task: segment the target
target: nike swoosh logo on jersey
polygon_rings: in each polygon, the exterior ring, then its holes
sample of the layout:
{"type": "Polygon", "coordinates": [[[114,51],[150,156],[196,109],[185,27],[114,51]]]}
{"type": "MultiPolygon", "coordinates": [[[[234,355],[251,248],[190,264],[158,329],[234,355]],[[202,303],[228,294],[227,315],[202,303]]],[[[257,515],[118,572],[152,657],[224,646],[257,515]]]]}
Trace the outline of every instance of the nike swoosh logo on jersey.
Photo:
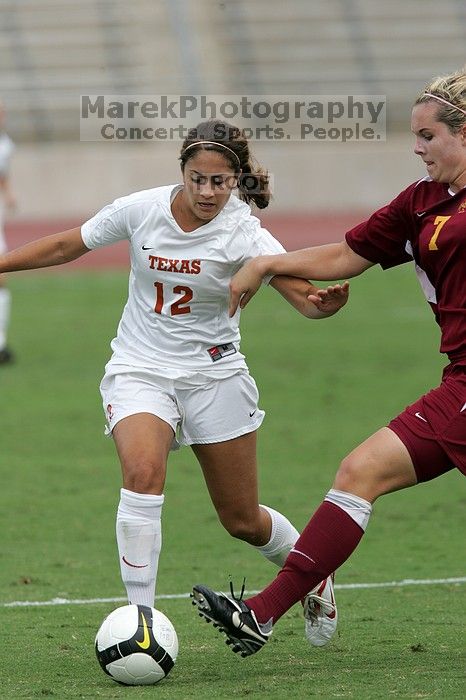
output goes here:
{"type": "Polygon", "coordinates": [[[135,640],[137,645],[141,648],[145,650],[149,648],[150,644],[150,637],[148,628],[146,620],[142,612],[141,611],[141,616],[142,620],[143,628],[144,633],[142,641],[135,640]]]}
{"type": "Polygon", "coordinates": [[[424,210],[423,212],[416,212],[416,215],[419,217],[423,216],[425,214],[424,210]]]}
{"type": "Polygon", "coordinates": [[[253,417],[257,410],[257,409],[252,412],[249,412],[249,417],[253,417]]]}
{"type": "Polygon", "coordinates": [[[466,402],[461,409],[460,412],[461,414],[466,408],[466,402]]]}
{"type": "Polygon", "coordinates": [[[416,412],[415,414],[415,418],[416,417],[422,420],[427,423],[428,421],[418,412],[416,412]]]}
{"type": "Polygon", "coordinates": [[[148,247],[144,245],[142,246],[142,250],[146,251],[147,250],[152,250],[155,248],[153,247],[148,247]]]}

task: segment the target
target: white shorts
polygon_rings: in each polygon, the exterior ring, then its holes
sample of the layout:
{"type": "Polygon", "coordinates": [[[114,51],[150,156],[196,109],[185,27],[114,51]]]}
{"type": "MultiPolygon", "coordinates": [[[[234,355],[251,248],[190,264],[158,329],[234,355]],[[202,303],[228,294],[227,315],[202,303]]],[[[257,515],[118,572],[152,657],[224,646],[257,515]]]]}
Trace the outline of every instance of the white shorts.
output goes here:
{"type": "Polygon", "coordinates": [[[141,412],[154,414],[171,426],[175,434],[172,450],[184,445],[220,443],[254,431],[262,424],[265,412],[258,408],[258,392],[255,382],[246,369],[240,370],[230,376],[221,379],[206,377],[203,382],[177,379],[167,379],[150,370],[140,369],[127,371],[107,372],[101,383],[100,388],[107,421],[106,434],[110,434],[117,423],[124,418],[141,412]]]}

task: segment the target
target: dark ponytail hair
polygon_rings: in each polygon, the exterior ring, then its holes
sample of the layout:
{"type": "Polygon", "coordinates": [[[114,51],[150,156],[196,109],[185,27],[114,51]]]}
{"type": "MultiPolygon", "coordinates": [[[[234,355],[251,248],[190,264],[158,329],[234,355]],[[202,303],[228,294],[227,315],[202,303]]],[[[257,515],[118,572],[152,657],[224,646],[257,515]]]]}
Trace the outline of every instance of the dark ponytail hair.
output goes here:
{"type": "Polygon", "coordinates": [[[201,150],[210,150],[218,152],[223,156],[238,177],[239,198],[248,203],[252,202],[260,209],[266,208],[270,202],[271,194],[269,187],[269,177],[267,171],[260,167],[250,153],[248,141],[243,131],[237,127],[220,120],[210,120],[201,123],[189,130],[187,137],[182,145],[180,156],[181,167],[183,171],[187,161],[201,150]]]}

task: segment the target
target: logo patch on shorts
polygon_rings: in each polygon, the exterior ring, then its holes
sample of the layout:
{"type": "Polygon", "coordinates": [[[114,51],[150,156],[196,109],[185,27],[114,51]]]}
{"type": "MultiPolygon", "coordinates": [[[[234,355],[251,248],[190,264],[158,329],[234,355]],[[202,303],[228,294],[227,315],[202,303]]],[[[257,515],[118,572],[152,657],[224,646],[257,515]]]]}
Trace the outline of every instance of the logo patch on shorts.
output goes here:
{"type": "Polygon", "coordinates": [[[237,352],[235,347],[233,343],[225,343],[227,344],[222,344],[212,347],[207,350],[212,361],[215,362],[225,357],[233,354],[237,352]]]}

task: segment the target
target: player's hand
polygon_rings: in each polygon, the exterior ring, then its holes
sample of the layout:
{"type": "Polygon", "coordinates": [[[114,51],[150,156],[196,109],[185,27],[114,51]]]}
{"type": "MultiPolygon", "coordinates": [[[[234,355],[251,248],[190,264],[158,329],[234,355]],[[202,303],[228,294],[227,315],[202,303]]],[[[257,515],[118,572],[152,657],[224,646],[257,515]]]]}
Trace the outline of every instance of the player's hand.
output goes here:
{"type": "Polygon", "coordinates": [[[258,290],[262,281],[262,276],[256,265],[254,260],[251,260],[242,267],[233,277],[230,283],[230,295],[229,316],[231,317],[236,313],[238,306],[243,309],[258,290]]]}
{"type": "Polygon", "coordinates": [[[335,313],[347,303],[349,296],[349,282],[345,281],[344,283],[340,284],[331,285],[325,288],[317,289],[315,293],[308,295],[307,299],[315,305],[318,310],[327,316],[329,316],[335,313]]]}

